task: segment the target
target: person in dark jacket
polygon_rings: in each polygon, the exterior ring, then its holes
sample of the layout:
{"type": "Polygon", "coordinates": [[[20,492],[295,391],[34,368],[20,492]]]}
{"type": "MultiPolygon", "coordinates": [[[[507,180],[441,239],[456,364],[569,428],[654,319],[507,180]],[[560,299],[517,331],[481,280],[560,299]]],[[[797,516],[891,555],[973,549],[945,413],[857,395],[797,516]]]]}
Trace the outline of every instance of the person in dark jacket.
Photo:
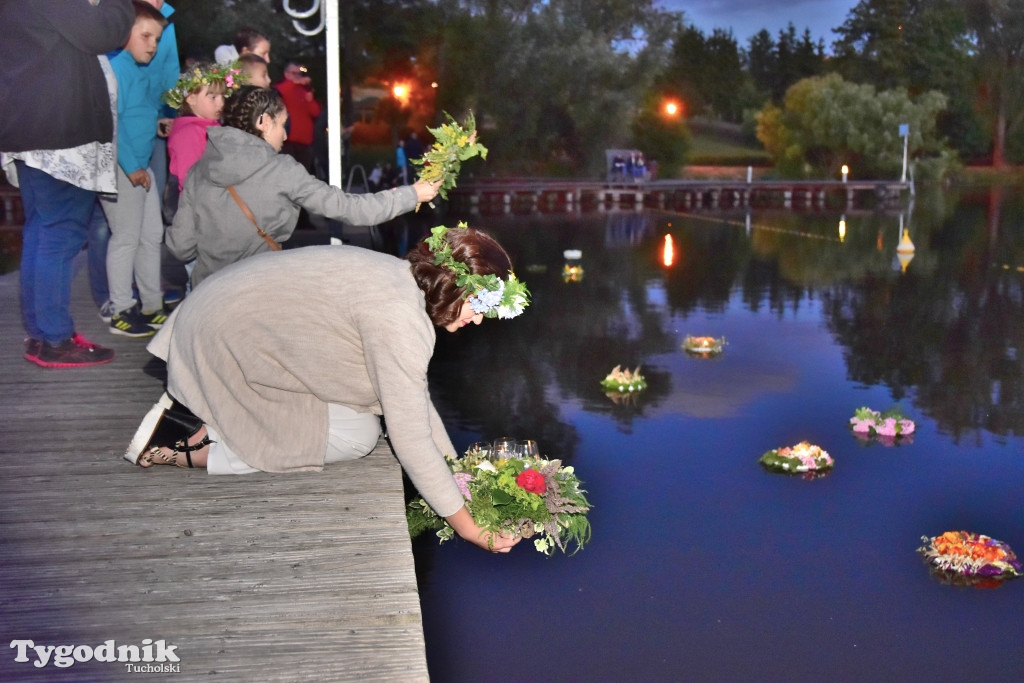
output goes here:
{"type": "Polygon", "coordinates": [[[20,301],[26,333],[25,359],[47,368],[79,367],[111,362],[114,351],[92,344],[76,333],[70,313],[71,261],[85,243],[98,192],[113,192],[116,188],[115,163],[112,147],[114,125],[110,81],[114,77],[104,55],[125,45],[135,19],[131,0],[64,0],[55,3],[30,0],[5,0],[0,5],[0,25],[5,29],[0,46],[0,160],[11,182],[20,187],[25,213],[20,280],[20,301]]]}

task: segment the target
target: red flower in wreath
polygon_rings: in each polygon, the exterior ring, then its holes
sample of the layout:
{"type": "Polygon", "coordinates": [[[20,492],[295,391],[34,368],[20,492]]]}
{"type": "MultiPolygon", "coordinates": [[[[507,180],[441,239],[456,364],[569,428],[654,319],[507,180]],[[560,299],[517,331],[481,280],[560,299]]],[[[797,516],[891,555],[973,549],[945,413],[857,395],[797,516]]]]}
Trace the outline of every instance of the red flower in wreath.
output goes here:
{"type": "Polygon", "coordinates": [[[541,495],[545,493],[546,489],[546,483],[543,474],[533,469],[526,469],[517,476],[516,482],[519,487],[529,492],[541,495]]]}

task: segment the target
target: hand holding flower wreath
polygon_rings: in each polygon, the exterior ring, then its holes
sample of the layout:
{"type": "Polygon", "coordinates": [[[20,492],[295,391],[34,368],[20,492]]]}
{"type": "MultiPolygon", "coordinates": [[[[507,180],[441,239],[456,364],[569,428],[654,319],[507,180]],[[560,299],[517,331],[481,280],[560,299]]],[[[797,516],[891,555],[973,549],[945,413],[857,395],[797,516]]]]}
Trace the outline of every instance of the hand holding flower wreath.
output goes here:
{"type": "Polygon", "coordinates": [[[474,116],[470,112],[464,125],[460,125],[452,116],[445,112],[448,122],[437,128],[426,128],[434,136],[435,142],[421,158],[412,160],[413,164],[421,166],[418,179],[429,183],[441,182],[437,192],[447,200],[447,191],[455,187],[457,177],[463,162],[477,155],[486,160],[488,149],[476,141],[477,132],[474,116]]]}
{"type": "MultiPolygon", "coordinates": [[[[576,553],[590,540],[591,528],[586,516],[590,505],[572,467],[563,467],[559,460],[546,460],[541,457],[494,459],[480,452],[471,452],[458,459],[445,456],[456,482],[466,501],[466,508],[478,526],[492,533],[534,539],[535,549],[550,556],[556,548],[568,553],[568,546],[574,543],[576,553]]],[[[435,530],[442,543],[455,535],[455,531],[447,521],[437,515],[420,496],[407,505],[407,518],[411,536],[415,537],[427,529],[435,530]]]]}

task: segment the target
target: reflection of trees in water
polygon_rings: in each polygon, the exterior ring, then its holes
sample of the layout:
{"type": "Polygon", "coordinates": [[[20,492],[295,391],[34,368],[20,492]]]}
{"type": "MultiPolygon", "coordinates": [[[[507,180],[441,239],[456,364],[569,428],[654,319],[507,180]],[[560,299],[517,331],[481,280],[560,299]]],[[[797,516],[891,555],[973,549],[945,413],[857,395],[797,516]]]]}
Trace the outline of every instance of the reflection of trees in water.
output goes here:
{"type": "Polygon", "coordinates": [[[967,432],[985,430],[997,435],[1024,434],[1024,371],[1017,353],[1024,343],[1024,291],[1021,274],[992,265],[1003,259],[1024,264],[1024,247],[1019,226],[1005,221],[995,242],[987,230],[984,208],[975,204],[960,204],[957,210],[939,225],[918,232],[925,238],[914,240],[930,249],[933,268],[924,268],[916,257],[906,275],[881,274],[850,284],[837,284],[824,291],[826,322],[846,349],[849,378],[867,384],[886,384],[898,400],[913,389],[918,408],[936,420],[940,427],[959,439],[967,432]]]}
{"type": "Polygon", "coordinates": [[[505,227],[500,220],[489,219],[487,227],[509,250],[521,278],[527,282],[534,299],[524,315],[511,321],[488,320],[478,328],[464,330],[454,336],[440,331],[431,372],[431,385],[437,398],[451,406],[469,428],[480,431],[486,438],[500,434],[527,435],[540,441],[542,450],[565,457],[571,455],[579,439],[571,426],[558,421],[562,403],[583,403],[589,411],[611,414],[625,429],[650,403],[669,394],[668,374],[649,367],[641,368],[650,385],[637,405],[619,405],[606,398],[599,383],[615,365],[636,367],[649,355],[672,349],[676,341],[663,330],[663,312],[649,305],[645,281],[659,276],[651,250],[630,248],[632,236],[619,243],[609,235],[632,235],[647,231],[647,219],[615,224],[614,230],[601,231],[588,224],[538,216],[534,220],[518,219],[513,227],[505,227]],[[580,249],[587,276],[578,284],[561,281],[564,249],[580,249]]]}
{"type": "Polygon", "coordinates": [[[624,431],[647,410],[662,404],[672,391],[670,373],[649,365],[641,368],[650,386],[636,402],[611,402],[598,384],[616,363],[633,368],[651,356],[678,351],[679,337],[670,329],[672,316],[725,310],[737,292],[750,311],[766,308],[780,316],[795,311],[813,298],[821,298],[826,324],[843,347],[849,379],[868,385],[886,385],[897,400],[913,395],[916,407],[956,438],[981,429],[999,435],[1024,434],[1024,370],[1017,351],[1024,346],[1024,277],[1011,266],[1024,266],[1024,232],[1018,224],[1021,207],[1003,208],[1001,227],[986,227],[985,199],[954,204],[926,197],[917,204],[926,206],[907,222],[917,250],[905,274],[894,257],[900,233],[898,217],[889,213],[850,215],[844,243],[823,217],[792,212],[758,216],[749,238],[742,226],[651,214],[646,219],[589,217],[582,220],[556,216],[518,217],[506,225],[502,219],[487,218],[488,226],[511,250],[519,272],[535,292],[533,305],[515,321],[492,321],[454,336],[441,332],[430,379],[436,394],[486,439],[506,433],[536,438],[554,454],[570,456],[579,440],[572,427],[559,419],[563,404],[580,404],[590,412],[611,415],[624,431]],[[561,281],[562,250],[580,248],[588,277],[576,284],[561,281]],[[676,245],[676,264],[668,270],[659,265],[661,237],[671,231],[676,245]]]}

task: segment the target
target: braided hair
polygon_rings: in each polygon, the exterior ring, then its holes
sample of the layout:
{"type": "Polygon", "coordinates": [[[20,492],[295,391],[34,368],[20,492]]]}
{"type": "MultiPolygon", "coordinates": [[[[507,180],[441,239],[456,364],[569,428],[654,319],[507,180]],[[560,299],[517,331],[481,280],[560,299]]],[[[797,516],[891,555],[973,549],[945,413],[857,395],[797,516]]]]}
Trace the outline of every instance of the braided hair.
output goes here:
{"type": "Polygon", "coordinates": [[[266,89],[254,86],[242,86],[225,104],[223,115],[223,124],[232,127],[262,138],[262,133],[257,127],[260,117],[267,114],[274,120],[287,110],[279,92],[275,89],[266,89]]]}

